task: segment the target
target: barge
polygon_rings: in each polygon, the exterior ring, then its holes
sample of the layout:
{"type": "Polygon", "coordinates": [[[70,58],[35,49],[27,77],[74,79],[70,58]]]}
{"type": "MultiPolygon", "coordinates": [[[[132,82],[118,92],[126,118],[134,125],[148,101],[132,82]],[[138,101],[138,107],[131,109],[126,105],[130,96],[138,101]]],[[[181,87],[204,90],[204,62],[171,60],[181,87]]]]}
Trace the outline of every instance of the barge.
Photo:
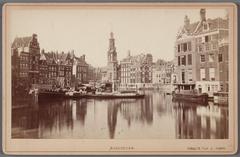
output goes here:
{"type": "Polygon", "coordinates": [[[228,93],[226,92],[215,92],[217,93],[213,93],[213,100],[215,104],[223,105],[227,105],[228,103],[228,93]]]}
{"type": "Polygon", "coordinates": [[[123,98],[127,99],[128,97],[128,99],[139,98],[144,98],[145,95],[143,94],[139,94],[138,92],[132,91],[121,91],[121,92],[105,93],[100,92],[99,94],[98,92],[95,94],[90,94],[86,96],[89,98],[105,99],[118,99],[123,98]]]}
{"type": "Polygon", "coordinates": [[[182,101],[195,102],[205,104],[208,102],[208,94],[206,93],[199,93],[198,91],[194,90],[195,86],[195,84],[176,84],[177,89],[176,87],[175,89],[172,93],[173,99],[173,101],[182,101]]]}
{"type": "Polygon", "coordinates": [[[39,100],[43,100],[58,99],[78,99],[85,98],[102,99],[120,99],[122,98],[127,99],[131,99],[136,98],[134,99],[140,98],[144,98],[145,95],[144,94],[140,94],[137,92],[130,91],[126,92],[114,92],[110,93],[104,92],[88,93],[84,93],[73,91],[69,92],[59,91],[40,91],[38,94],[38,98],[39,100]]]}
{"type": "Polygon", "coordinates": [[[194,93],[196,94],[190,93],[174,93],[173,91],[173,99],[174,101],[178,100],[187,101],[191,102],[204,103],[204,104],[208,102],[208,94],[204,93],[202,94],[198,94],[194,93]]]}
{"type": "Polygon", "coordinates": [[[61,98],[59,99],[65,98],[66,95],[64,94],[67,92],[61,91],[52,91],[48,90],[50,91],[39,91],[38,94],[38,100],[47,100],[45,101],[53,99],[57,99],[61,98]]]}

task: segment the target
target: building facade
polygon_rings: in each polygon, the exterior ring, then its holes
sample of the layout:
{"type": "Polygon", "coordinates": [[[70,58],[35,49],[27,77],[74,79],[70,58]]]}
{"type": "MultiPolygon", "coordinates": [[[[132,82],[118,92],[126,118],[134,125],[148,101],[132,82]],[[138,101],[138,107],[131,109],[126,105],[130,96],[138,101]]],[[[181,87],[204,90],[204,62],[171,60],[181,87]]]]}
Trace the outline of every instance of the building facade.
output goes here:
{"type": "Polygon", "coordinates": [[[128,56],[121,61],[120,64],[120,87],[123,88],[152,88],[152,66],[153,62],[152,55],[150,54],[142,54],[134,56],[131,56],[129,52],[128,55],[128,56]]]}
{"type": "Polygon", "coordinates": [[[39,68],[38,61],[40,57],[40,49],[36,34],[31,35],[33,36],[25,37],[20,37],[15,38],[11,46],[12,58],[12,85],[13,91],[29,90],[29,88],[33,85],[38,83],[39,79],[39,68]],[[16,88],[19,90],[14,90],[14,88],[16,88]]]}
{"type": "Polygon", "coordinates": [[[190,23],[190,19],[185,15],[184,21],[184,25],[181,29],[177,36],[176,43],[175,52],[176,68],[178,79],[178,84],[185,84],[194,85],[194,88],[198,90],[198,92],[203,93],[207,93],[212,96],[213,92],[223,91],[228,92],[228,33],[229,29],[228,24],[228,18],[207,19],[205,9],[200,9],[200,20],[194,23],[190,23]]]}
{"type": "Polygon", "coordinates": [[[157,62],[153,64],[152,73],[153,73],[152,76],[152,83],[155,85],[163,85],[170,84],[174,83],[172,81],[172,74],[173,74],[175,70],[174,67],[175,67],[173,62],[171,61],[158,60],[157,62]]]}

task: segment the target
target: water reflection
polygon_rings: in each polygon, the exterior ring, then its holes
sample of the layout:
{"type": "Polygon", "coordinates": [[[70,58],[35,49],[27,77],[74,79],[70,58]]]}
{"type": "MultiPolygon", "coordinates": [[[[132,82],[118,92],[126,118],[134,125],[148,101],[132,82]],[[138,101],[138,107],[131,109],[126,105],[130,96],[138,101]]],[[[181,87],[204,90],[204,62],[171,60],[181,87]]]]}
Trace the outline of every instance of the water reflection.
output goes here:
{"type": "Polygon", "coordinates": [[[228,138],[228,108],[214,105],[210,103],[206,106],[179,102],[172,102],[172,97],[163,93],[155,91],[146,91],[145,93],[147,96],[143,99],[125,99],[103,100],[86,99],[76,100],[47,101],[21,108],[13,109],[12,116],[12,138],[81,138],[92,139],[101,138],[105,139],[108,138],[112,139],[116,138],[123,139],[147,139],[151,138],[168,139],[189,139],[228,138]]]}
{"type": "Polygon", "coordinates": [[[176,102],[174,107],[175,111],[176,127],[176,138],[185,139],[205,139],[228,138],[228,114],[227,116],[228,111],[227,108],[221,108],[210,103],[206,106],[204,106],[188,103],[176,102]]]}

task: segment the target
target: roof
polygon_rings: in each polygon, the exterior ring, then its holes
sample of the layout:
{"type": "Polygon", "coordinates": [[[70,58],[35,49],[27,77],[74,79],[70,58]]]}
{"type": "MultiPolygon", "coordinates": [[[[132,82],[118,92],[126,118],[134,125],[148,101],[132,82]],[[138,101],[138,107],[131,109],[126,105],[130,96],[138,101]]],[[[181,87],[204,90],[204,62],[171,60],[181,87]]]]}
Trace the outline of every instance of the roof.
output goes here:
{"type": "MultiPolygon", "coordinates": [[[[203,27],[204,21],[197,21],[199,22],[192,23],[186,26],[183,26],[180,30],[177,36],[177,39],[179,39],[185,36],[189,36],[201,33],[203,32],[203,27]]],[[[208,31],[211,31],[217,29],[226,29],[230,28],[228,26],[228,19],[218,18],[214,18],[216,19],[208,19],[207,18],[206,23],[208,26],[208,31]]]]}
{"type": "Polygon", "coordinates": [[[141,53],[141,54],[134,56],[129,56],[125,58],[121,61],[121,63],[126,62],[128,62],[133,63],[137,65],[145,63],[152,62],[152,55],[150,54],[145,54],[141,53]]]}
{"type": "Polygon", "coordinates": [[[32,39],[32,36],[27,36],[29,37],[16,37],[13,42],[11,47],[14,48],[25,47],[29,46],[30,43],[32,39]]]}
{"type": "Polygon", "coordinates": [[[46,60],[46,57],[44,52],[43,51],[40,55],[40,60],[46,60]]]}

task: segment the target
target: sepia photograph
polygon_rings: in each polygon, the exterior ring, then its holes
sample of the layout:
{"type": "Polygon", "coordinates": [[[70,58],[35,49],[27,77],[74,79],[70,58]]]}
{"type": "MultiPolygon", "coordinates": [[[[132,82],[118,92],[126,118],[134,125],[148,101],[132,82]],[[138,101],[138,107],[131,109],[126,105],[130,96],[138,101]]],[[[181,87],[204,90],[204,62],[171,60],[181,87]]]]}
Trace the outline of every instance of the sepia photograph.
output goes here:
{"type": "Polygon", "coordinates": [[[80,154],[84,152],[103,152],[148,153],[154,152],[158,154],[172,152],[195,153],[203,152],[214,153],[234,153],[236,149],[237,108],[236,95],[237,90],[236,61],[236,24],[236,9],[234,4],[191,4],[187,5],[159,4],[80,4],[13,4],[5,4],[3,25],[4,31],[4,64],[3,68],[6,74],[3,82],[5,93],[4,97],[3,122],[5,141],[5,151],[15,154],[41,152],[57,154],[64,152],[74,152],[80,154]],[[69,149],[67,144],[76,146],[76,142],[80,142],[79,147],[69,149]]]}

